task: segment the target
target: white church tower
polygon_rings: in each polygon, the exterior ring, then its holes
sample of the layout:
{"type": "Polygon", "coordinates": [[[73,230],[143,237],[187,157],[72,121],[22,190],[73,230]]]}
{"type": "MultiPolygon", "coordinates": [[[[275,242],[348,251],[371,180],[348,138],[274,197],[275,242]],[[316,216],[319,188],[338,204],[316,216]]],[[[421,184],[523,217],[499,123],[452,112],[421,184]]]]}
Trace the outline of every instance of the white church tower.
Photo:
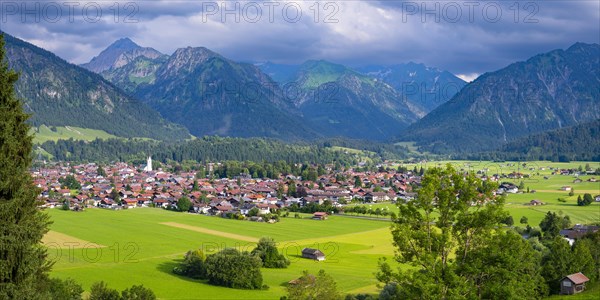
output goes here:
{"type": "Polygon", "coordinates": [[[145,172],[151,172],[152,170],[152,159],[150,155],[147,160],[147,164],[145,168],[144,169],[145,172]]]}

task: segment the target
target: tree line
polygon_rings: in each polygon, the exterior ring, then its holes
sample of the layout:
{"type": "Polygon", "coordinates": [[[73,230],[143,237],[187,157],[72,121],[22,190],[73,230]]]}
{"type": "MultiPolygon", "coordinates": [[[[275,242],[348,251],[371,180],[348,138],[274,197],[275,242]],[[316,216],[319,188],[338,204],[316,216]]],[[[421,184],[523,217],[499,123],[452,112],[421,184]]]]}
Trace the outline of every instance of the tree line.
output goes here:
{"type": "Polygon", "coordinates": [[[272,139],[262,138],[235,138],[227,137],[208,136],[181,143],[163,142],[134,139],[130,140],[114,139],[87,141],[66,140],[48,141],[39,146],[50,154],[54,160],[61,161],[90,162],[88,161],[100,162],[145,160],[148,155],[152,155],[153,159],[164,162],[171,161],[181,162],[186,160],[201,161],[225,161],[229,160],[244,161],[262,161],[273,162],[280,161],[330,164],[335,163],[343,165],[355,165],[366,157],[375,162],[380,162],[386,159],[397,159],[404,158],[407,152],[404,147],[377,143],[334,140],[327,142],[304,142],[288,143],[272,139]],[[335,148],[335,144],[351,145],[360,150],[360,154],[355,154],[335,148]]]}

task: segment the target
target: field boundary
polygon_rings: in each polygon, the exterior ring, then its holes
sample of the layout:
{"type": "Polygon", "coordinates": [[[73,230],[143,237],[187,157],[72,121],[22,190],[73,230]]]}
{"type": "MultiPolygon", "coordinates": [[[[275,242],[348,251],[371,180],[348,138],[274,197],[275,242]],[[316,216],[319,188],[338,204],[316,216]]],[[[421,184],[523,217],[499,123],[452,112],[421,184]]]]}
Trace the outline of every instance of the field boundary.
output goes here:
{"type": "Polygon", "coordinates": [[[43,244],[49,247],[60,248],[67,249],[72,248],[76,249],[81,248],[103,248],[107,246],[105,246],[81,239],[56,231],[50,230],[43,236],[42,241],[43,244]]]}
{"type": "Polygon", "coordinates": [[[242,241],[251,242],[255,243],[259,241],[259,239],[254,237],[245,236],[231,233],[221,231],[213,230],[201,227],[183,224],[175,222],[163,222],[159,224],[177,228],[184,229],[201,233],[222,237],[229,238],[242,241]]]}

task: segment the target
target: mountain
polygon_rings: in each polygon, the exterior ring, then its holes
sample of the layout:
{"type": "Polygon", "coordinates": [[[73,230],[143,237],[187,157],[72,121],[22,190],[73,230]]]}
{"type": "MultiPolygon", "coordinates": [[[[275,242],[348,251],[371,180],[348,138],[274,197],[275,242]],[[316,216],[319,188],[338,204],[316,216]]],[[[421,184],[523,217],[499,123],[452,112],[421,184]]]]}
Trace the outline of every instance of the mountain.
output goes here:
{"type": "Polygon", "coordinates": [[[284,84],[289,82],[294,81],[296,74],[300,69],[300,65],[296,65],[278,64],[270,62],[266,62],[264,63],[260,63],[254,64],[258,67],[265,73],[271,77],[275,81],[279,83],[283,83],[284,84]]]}
{"type": "Polygon", "coordinates": [[[182,127],[166,121],[155,111],[148,106],[126,95],[119,89],[98,75],[87,70],[67,62],[52,53],[4,33],[9,66],[20,73],[20,77],[16,84],[17,95],[24,100],[24,107],[32,115],[30,122],[35,126],[45,125],[50,126],[71,126],[102,130],[114,135],[122,137],[144,137],[162,140],[181,140],[189,137],[188,131],[182,127]]]}
{"type": "Polygon", "coordinates": [[[124,66],[141,56],[151,59],[156,59],[165,55],[154,49],[147,47],[141,47],[128,38],[123,38],[116,41],[98,55],[92,59],[89,63],[83,64],[81,66],[89,70],[97,73],[124,66]]]}
{"type": "Polygon", "coordinates": [[[437,68],[428,67],[422,64],[410,62],[405,64],[399,64],[388,66],[370,66],[357,68],[357,71],[369,76],[377,78],[387,83],[405,96],[412,103],[421,107],[424,111],[429,112],[450,99],[467,83],[448,71],[444,71],[437,68]]]}
{"type": "Polygon", "coordinates": [[[325,136],[339,136],[375,140],[387,140],[396,133],[399,129],[404,128],[425,114],[421,108],[408,102],[406,98],[386,83],[357,72],[345,66],[321,60],[317,61],[311,60],[297,66],[291,65],[280,65],[271,63],[259,64],[260,68],[280,83],[288,96],[293,95],[291,101],[301,112],[307,123],[325,136]]]}
{"type": "Polygon", "coordinates": [[[503,146],[501,150],[502,152],[519,154],[525,156],[529,159],[537,160],[569,161],[571,160],[600,161],[600,119],[569,127],[547,131],[518,139],[503,146]]]}
{"type": "Polygon", "coordinates": [[[566,50],[556,50],[535,56],[523,62],[518,62],[498,71],[484,74],[466,86],[449,101],[435,109],[425,117],[412,125],[400,134],[400,140],[417,142],[421,149],[439,153],[450,152],[463,152],[495,149],[514,139],[543,131],[570,126],[600,118],[600,45],[592,44],[576,43],[566,50]]]}
{"type": "Polygon", "coordinates": [[[195,135],[216,135],[242,137],[272,137],[286,140],[307,139],[321,136],[303,123],[298,113],[277,88],[277,84],[253,65],[234,62],[208,49],[187,47],[176,50],[154,73],[153,81],[140,85],[136,88],[135,95],[144,100],[168,119],[184,125],[195,135]]]}
{"type": "MultiPolygon", "coordinates": [[[[115,64],[100,73],[105,78],[137,98],[142,99],[169,120],[184,125],[195,135],[216,135],[242,137],[272,137],[286,140],[309,139],[324,137],[346,137],[375,140],[387,140],[398,131],[424,115],[425,111],[418,105],[412,103],[387,84],[343,66],[323,61],[309,61],[301,65],[281,65],[270,63],[254,65],[234,62],[204,47],[189,47],[176,50],[172,55],[150,57],[146,55],[137,56],[123,65],[115,64]]],[[[109,48],[121,49],[123,41],[117,41],[102,53],[116,53],[109,48]]],[[[118,55],[123,56],[136,50],[125,50],[118,55]]]]}
{"type": "MultiPolygon", "coordinates": [[[[167,55],[163,55],[153,58],[144,55],[140,55],[119,67],[113,67],[100,73],[103,77],[125,91],[130,94],[134,94],[138,87],[142,85],[155,84],[156,72],[169,58],[167,55]]],[[[130,53],[130,52],[123,54],[126,55],[130,53]]]]}

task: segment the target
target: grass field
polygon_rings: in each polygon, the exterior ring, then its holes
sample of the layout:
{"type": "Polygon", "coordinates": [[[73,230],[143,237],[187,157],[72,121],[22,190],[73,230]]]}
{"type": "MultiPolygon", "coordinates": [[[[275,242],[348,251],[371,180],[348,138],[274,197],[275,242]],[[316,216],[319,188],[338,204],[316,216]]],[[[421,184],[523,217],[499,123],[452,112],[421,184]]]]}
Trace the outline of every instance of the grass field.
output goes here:
{"type": "Polygon", "coordinates": [[[61,139],[69,139],[90,141],[94,140],[98,138],[102,139],[117,138],[117,137],[106,132],[101,130],[83,128],[67,126],[65,127],[56,127],[56,131],[52,131],[49,127],[43,125],[34,129],[33,129],[35,134],[34,143],[43,143],[47,141],[55,141],[61,139]]]}
{"type": "Polygon", "coordinates": [[[586,182],[593,177],[600,180],[600,176],[587,175],[579,176],[583,183],[573,183],[576,177],[571,175],[551,175],[550,167],[562,169],[584,167],[587,163],[594,170],[600,167],[600,162],[581,162],[557,163],[541,161],[525,162],[518,163],[512,162],[458,161],[444,161],[442,162],[429,162],[421,164],[405,164],[409,169],[413,168],[443,166],[449,163],[453,165],[458,169],[468,170],[474,172],[483,171],[490,175],[497,174],[508,174],[512,172],[518,172],[529,175],[529,178],[515,179],[502,179],[501,181],[511,182],[517,185],[522,181],[526,189],[535,190],[535,193],[507,194],[506,203],[506,208],[513,217],[516,225],[520,225],[519,221],[522,216],[527,216],[530,226],[537,226],[543,218],[547,211],[561,212],[570,216],[573,223],[589,223],[600,222],[600,203],[596,202],[586,207],[577,206],[577,196],[588,192],[594,196],[600,194],[600,182],[586,182]],[[568,196],[569,192],[560,190],[561,187],[569,185],[574,189],[574,196],[568,196]],[[535,199],[542,201],[546,205],[536,206],[525,205],[535,199]],[[563,198],[567,202],[559,202],[558,198],[563,198]]]}
{"type": "Polygon", "coordinates": [[[49,211],[54,223],[51,227],[53,235],[49,256],[56,261],[52,275],[63,278],[71,277],[82,283],[87,290],[94,281],[105,280],[112,288],[123,289],[134,284],[143,284],[153,289],[160,299],[276,299],[285,294],[285,283],[300,276],[305,269],[315,274],[321,268],[334,277],[341,291],[377,292],[376,281],[373,274],[377,271],[377,259],[384,256],[390,258],[393,254],[388,222],[365,220],[336,216],[324,221],[305,219],[284,218],[280,223],[271,224],[232,220],[189,214],[179,213],[150,208],[119,211],[92,209],[77,213],[54,209],[49,211]],[[280,243],[281,249],[293,261],[288,269],[263,269],[264,282],[271,287],[265,291],[238,290],[212,286],[201,282],[174,275],[171,271],[187,250],[202,247],[208,254],[225,247],[234,247],[251,252],[256,243],[250,242],[263,236],[270,236],[280,243]],[[319,262],[300,258],[300,250],[305,247],[320,248],[327,256],[327,261],[319,262]],[[55,232],[63,234],[65,239],[64,244],[57,240],[55,232]],[[62,244],[62,250],[56,247],[62,244]]]}

